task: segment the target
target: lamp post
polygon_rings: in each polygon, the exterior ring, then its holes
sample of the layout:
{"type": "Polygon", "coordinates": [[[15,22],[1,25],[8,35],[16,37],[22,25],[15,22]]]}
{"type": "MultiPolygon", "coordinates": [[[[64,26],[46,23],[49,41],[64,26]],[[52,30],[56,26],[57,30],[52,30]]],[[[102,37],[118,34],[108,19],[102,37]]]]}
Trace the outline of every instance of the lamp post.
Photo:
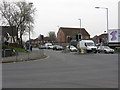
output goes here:
{"type": "Polygon", "coordinates": [[[80,34],[81,32],[81,19],[77,19],[80,21],[80,34]]]}
{"type": "Polygon", "coordinates": [[[107,15],[107,34],[108,32],[108,8],[102,7],[94,7],[97,9],[106,9],[107,15]]]}
{"type": "Polygon", "coordinates": [[[81,27],[81,19],[80,18],[78,19],[80,22],[80,33],[78,35],[78,41],[81,37],[82,40],[82,36],[81,27]]]}

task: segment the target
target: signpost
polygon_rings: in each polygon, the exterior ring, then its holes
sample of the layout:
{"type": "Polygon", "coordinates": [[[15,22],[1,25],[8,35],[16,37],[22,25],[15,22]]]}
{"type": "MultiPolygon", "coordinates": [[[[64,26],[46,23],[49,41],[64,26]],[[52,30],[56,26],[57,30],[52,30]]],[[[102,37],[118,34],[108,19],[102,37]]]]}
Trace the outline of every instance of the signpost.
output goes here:
{"type": "Polygon", "coordinates": [[[120,29],[110,29],[112,30],[108,30],[108,40],[109,46],[116,47],[120,47],[120,29]]]}
{"type": "Polygon", "coordinates": [[[109,30],[108,33],[108,42],[111,43],[115,43],[120,42],[120,30],[116,29],[117,30],[109,30]]]}

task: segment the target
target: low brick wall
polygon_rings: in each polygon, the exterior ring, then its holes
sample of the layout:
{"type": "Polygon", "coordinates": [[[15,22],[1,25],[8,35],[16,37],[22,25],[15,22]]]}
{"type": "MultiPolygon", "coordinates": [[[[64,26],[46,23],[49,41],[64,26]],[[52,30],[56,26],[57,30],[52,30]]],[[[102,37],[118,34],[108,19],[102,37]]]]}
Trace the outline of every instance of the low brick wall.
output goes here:
{"type": "Polygon", "coordinates": [[[11,62],[17,62],[26,61],[39,59],[45,57],[44,52],[44,50],[42,49],[38,49],[40,50],[33,50],[32,52],[26,53],[20,53],[19,51],[18,55],[13,56],[9,57],[6,57],[2,58],[2,63],[11,62]]]}

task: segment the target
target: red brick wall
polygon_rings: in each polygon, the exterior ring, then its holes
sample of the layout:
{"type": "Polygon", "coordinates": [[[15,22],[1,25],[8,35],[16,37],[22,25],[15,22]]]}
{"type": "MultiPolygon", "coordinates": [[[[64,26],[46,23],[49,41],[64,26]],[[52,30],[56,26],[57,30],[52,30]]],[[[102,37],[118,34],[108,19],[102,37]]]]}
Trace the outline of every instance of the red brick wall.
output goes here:
{"type": "Polygon", "coordinates": [[[60,29],[57,34],[57,42],[66,42],[65,35],[64,34],[60,29]]]}
{"type": "MultiPolygon", "coordinates": [[[[63,30],[59,30],[57,34],[57,42],[67,42],[67,36],[65,36],[65,34],[61,31],[63,30]]],[[[89,41],[90,37],[91,36],[82,36],[83,41],[84,40],[87,40],[88,39],[89,41]]]]}
{"type": "Polygon", "coordinates": [[[90,40],[90,36],[82,36],[82,39],[85,40],[90,40]]]}

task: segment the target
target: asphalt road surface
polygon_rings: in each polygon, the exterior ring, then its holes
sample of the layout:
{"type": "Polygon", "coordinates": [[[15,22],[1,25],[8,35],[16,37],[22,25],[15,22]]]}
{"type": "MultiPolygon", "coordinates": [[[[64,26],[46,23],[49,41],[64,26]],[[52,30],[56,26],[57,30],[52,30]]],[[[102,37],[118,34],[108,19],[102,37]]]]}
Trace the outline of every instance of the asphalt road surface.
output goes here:
{"type": "Polygon", "coordinates": [[[3,88],[117,88],[118,86],[118,55],[116,54],[92,54],[80,55],[72,53],[61,53],[60,51],[46,50],[45,51],[45,52],[49,57],[45,59],[41,60],[32,61],[28,62],[22,62],[7,64],[3,64],[2,68],[3,70],[2,76],[3,88]]]}

